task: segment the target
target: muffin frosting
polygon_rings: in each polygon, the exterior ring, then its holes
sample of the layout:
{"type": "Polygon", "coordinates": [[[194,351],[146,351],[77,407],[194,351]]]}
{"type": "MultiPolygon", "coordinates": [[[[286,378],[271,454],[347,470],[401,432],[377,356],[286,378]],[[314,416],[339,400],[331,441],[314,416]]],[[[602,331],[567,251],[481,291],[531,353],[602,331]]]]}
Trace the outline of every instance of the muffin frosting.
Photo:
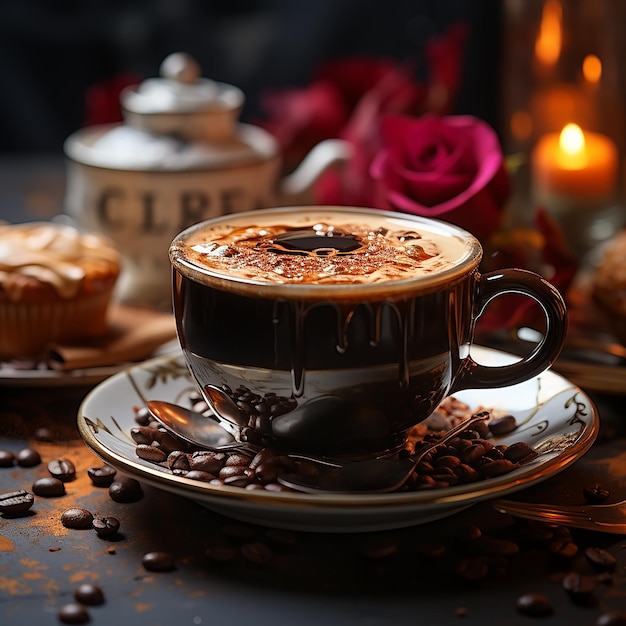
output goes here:
{"type": "Polygon", "coordinates": [[[83,288],[86,277],[91,281],[96,280],[99,275],[103,277],[116,274],[119,266],[119,255],[115,247],[108,239],[93,233],[82,233],[70,225],[44,222],[33,222],[16,225],[0,225],[0,289],[8,300],[16,302],[20,300],[26,287],[33,279],[52,288],[60,298],[67,299],[74,297],[83,288]]]}

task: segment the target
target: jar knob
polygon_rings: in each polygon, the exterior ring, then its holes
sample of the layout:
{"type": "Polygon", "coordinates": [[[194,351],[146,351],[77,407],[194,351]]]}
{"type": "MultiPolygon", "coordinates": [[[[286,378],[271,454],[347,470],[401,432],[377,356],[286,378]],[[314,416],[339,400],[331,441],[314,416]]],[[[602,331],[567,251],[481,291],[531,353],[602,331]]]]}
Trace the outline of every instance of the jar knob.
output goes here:
{"type": "Polygon", "coordinates": [[[167,56],[161,63],[159,73],[161,77],[179,82],[185,84],[195,84],[201,76],[202,72],[201,68],[197,61],[187,53],[181,52],[176,52],[167,56]]]}

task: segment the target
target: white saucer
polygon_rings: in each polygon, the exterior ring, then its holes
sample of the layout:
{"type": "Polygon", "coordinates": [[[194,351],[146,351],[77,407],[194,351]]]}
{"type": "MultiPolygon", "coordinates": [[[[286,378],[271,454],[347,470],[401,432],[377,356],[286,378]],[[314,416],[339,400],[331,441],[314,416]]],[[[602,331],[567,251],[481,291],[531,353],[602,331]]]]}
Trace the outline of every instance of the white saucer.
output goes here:
{"type": "MultiPolygon", "coordinates": [[[[571,464],[583,455],[595,440],[599,426],[598,416],[592,401],[582,390],[558,374],[548,371],[524,383],[506,388],[458,392],[455,396],[473,408],[484,407],[501,409],[516,416],[519,427],[514,432],[497,440],[505,444],[523,440],[541,453],[538,458],[508,474],[475,483],[425,491],[378,494],[331,495],[285,492],[251,491],[236,487],[215,486],[171,474],[159,466],[138,458],[129,431],[135,425],[133,407],[142,405],[151,398],[186,404],[189,394],[198,392],[180,353],[153,359],[114,375],[98,385],[86,396],[79,410],[78,425],[82,437],[88,446],[107,463],[147,484],[190,498],[221,514],[243,521],[287,529],[318,532],[358,532],[401,528],[428,522],[450,515],[483,500],[506,495],[547,479],[571,464]]],[[[488,365],[499,365],[517,361],[518,357],[489,348],[474,347],[471,352],[474,359],[488,365]]]]}

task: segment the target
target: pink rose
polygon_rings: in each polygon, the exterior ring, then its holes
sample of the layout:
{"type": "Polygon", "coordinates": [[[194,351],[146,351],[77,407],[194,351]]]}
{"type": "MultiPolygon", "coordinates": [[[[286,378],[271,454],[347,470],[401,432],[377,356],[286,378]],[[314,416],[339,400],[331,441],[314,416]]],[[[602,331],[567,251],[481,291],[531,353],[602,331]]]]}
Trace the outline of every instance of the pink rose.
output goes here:
{"type": "Polygon", "coordinates": [[[502,212],[510,193],[510,181],[497,135],[487,123],[470,116],[439,116],[427,114],[420,117],[401,115],[390,115],[380,120],[381,147],[371,163],[370,174],[375,182],[375,205],[383,208],[441,219],[463,227],[485,242],[499,226],[502,212]]]}

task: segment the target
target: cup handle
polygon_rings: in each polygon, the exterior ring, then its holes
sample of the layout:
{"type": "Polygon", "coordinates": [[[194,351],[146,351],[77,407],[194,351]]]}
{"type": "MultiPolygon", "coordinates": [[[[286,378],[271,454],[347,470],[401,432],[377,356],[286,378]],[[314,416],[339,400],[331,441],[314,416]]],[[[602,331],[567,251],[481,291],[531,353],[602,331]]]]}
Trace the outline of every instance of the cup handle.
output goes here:
{"type": "Polygon", "coordinates": [[[565,303],[561,295],[555,287],[539,275],[529,271],[520,269],[505,269],[481,275],[476,285],[477,295],[475,307],[477,319],[493,298],[506,293],[515,293],[525,295],[536,301],[542,309],[546,320],[546,327],[544,336],[530,355],[513,364],[501,366],[486,366],[476,363],[469,355],[462,360],[460,373],[455,380],[450,393],[464,389],[496,388],[513,385],[535,377],[549,367],[557,358],[563,346],[567,329],[567,312],[565,303]]]}

